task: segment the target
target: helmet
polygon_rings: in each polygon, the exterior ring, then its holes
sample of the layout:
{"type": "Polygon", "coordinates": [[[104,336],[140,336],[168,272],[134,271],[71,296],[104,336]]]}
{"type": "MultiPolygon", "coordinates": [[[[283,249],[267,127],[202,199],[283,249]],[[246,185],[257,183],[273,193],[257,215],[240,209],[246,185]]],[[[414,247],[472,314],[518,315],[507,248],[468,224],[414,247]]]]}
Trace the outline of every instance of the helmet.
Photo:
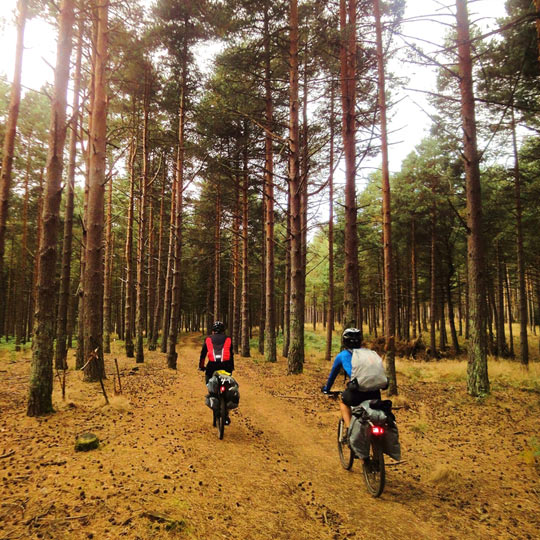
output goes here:
{"type": "Polygon", "coordinates": [[[212,331],[215,333],[222,333],[225,331],[225,327],[224,323],[220,321],[215,321],[212,327],[212,331]]]}
{"type": "Polygon", "coordinates": [[[346,348],[352,349],[361,347],[363,339],[362,332],[360,329],[354,328],[346,328],[342,334],[343,344],[346,348]]]}

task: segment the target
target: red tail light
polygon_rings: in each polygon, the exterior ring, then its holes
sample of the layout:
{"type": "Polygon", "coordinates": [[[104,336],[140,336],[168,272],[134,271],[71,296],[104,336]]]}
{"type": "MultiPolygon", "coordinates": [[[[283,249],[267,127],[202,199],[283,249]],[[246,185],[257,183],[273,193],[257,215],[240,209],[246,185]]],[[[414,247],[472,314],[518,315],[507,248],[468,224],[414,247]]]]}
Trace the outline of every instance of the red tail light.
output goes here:
{"type": "Polygon", "coordinates": [[[226,391],[226,388],[223,384],[220,388],[220,392],[223,393],[226,391]]]}
{"type": "Polygon", "coordinates": [[[375,435],[383,435],[384,433],[384,428],[379,426],[372,426],[372,434],[375,435]]]}

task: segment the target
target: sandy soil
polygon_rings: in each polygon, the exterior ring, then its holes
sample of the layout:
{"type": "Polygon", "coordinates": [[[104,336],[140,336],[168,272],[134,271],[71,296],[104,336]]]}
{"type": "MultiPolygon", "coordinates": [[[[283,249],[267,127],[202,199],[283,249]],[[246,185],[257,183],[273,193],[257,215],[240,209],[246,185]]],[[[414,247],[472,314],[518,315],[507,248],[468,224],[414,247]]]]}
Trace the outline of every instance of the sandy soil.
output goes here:
{"type": "Polygon", "coordinates": [[[112,404],[106,407],[99,385],[81,383],[81,373],[67,372],[67,399],[63,403],[55,380],[55,415],[37,420],[24,416],[30,351],[19,361],[0,360],[0,539],[34,538],[55,539],[173,538],[208,539],[469,539],[539,539],[540,521],[540,481],[538,464],[531,452],[531,441],[539,430],[540,394],[505,388],[496,390],[491,397],[480,401],[467,397],[463,383],[429,383],[401,376],[397,415],[404,461],[387,467],[387,488],[380,499],[372,499],[366,491],[358,462],[349,473],[339,465],[335,439],[338,404],[318,392],[330,366],[310,359],[302,376],[287,376],[285,359],[272,366],[255,359],[238,359],[235,375],[240,384],[241,401],[221,442],[211,424],[211,412],[204,404],[203,374],[196,371],[200,336],[188,336],[180,347],[178,372],[165,369],[164,355],[148,352],[145,363],[133,371],[134,362],[114,352],[107,360],[107,388],[112,404]],[[89,430],[101,439],[100,449],[84,453],[74,451],[75,436],[89,430]],[[122,373],[123,395],[113,397],[113,357],[118,358],[122,373]]]}

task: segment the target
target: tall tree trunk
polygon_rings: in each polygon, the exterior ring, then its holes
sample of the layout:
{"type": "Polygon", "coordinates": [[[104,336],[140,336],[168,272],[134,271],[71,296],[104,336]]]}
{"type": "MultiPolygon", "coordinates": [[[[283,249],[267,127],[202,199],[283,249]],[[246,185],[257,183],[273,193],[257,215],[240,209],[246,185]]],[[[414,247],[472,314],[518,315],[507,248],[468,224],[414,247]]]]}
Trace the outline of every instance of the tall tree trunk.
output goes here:
{"type": "Polygon", "coordinates": [[[265,294],[266,298],[265,305],[265,360],[271,362],[276,362],[275,307],[275,286],[274,281],[275,277],[274,264],[274,175],[272,134],[273,130],[273,102],[271,88],[271,61],[269,19],[269,0],[265,1],[264,24],[265,79],[265,121],[266,125],[265,134],[265,178],[264,182],[265,234],[265,294]]]}
{"type": "MultiPolygon", "coordinates": [[[[242,259],[241,266],[242,280],[241,303],[241,357],[250,357],[249,326],[249,307],[248,284],[249,273],[248,238],[248,211],[249,207],[248,190],[249,185],[247,144],[244,149],[243,160],[243,174],[242,197],[242,259]]],[[[248,137],[246,128],[246,140],[247,142],[248,137]]]]}
{"type": "Polygon", "coordinates": [[[436,308],[437,304],[436,291],[437,276],[436,275],[436,220],[435,205],[433,204],[431,211],[431,233],[430,256],[430,355],[433,359],[437,356],[436,339],[436,308]]]}
{"type": "Polygon", "coordinates": [[[504,357],[508,357],[508,347],[506,342],[504,322],[505,318],[504,307],[504,272],[502,262],[500,255],[500,246],[498,240],[496,243],[496,254],[497,276],[497,288],[496,286],[498,316],[497,323],[497,348],[499,356],[504,357]]]}
{"type": "Polygon", "coordinates": [[[235,183],[234,218],[233,219],[233,312],[232,335],[234,352],[239,353],[240,331],[241,326],[240,321],[240,272],[241,267],[240,256],[240,224],[241,220],[240,211],[240,184],[241,180],[240,176],[238,158],[236,162],[235,183]]]}
{"type": "Polygon", "coordinates": [[[31,416],[39,416],[53,412],[52,395],[53,372],[52,372],[55,325],[55,310],[50,308],[55,305],[56,287],[55,277],[57,233],[60,219],[61,188],[63,165],[63,153],[67,128],[66,113],[70,58],[72,43],[72,29],[75,21],[73,0],[63,0],[60,7],[58,45],[51,121],[48,147],[46,189],[43,210],[41,217],[44,223],[39,244],[39,267],[37,287],[36,313],[32,347],[32,357],[27,414],[31,416]]]}
{"type": "Polygon", "coordinates": [[[94,90],[89,150],[89,187],[84,301],[84,357],[86,362],[94,355],[94,360],[89,362],[85,370],[85,381],[95,381],[105,377],[102,343],[103,285],[103,238],[104,216],[104,197],[106,166],[107,106],[107,92],[106,68],[108,53],[108,2],[104,0],[96,0],[95,9],[97,38],[94,71],[94,90]]]}
{"type": "Polygon", "coordinates": [[[286,219],[285,260],[284,285],[283,306],[283,343],[282,356],[287,358],[289,354],[290,340],[290,325],[291,303],[291,191],[288,186],[287,193],[287,210],[285,218],[286,219]]]}
{"type": "Polygon", "coordinates": [[[164,254],[163,243],[165,216],[165,189],[167,182],[167,160],[165,156],[163,167],[163,174],[160,201],[160,210],[158,238],[157,269],[155,281],[155,288],[157,292],[157,297],[153,314],[153,319],[150,323],[153,325],[151,341],[149,345],[149,350],[156,351],[160,325],[162,321],[163,296],[165,285],[165,273],[163,269],[164,254]]]}
{"type": "Polygon", "coordinates": [[[24,184],[24,192],[22,216],[22,236],[18,270],[18,286],[16,317],[15,342],[15,350],[20,352],[20,347],[21,341],[25,342],[25,329],[27,316],[25,310],[26,269],[26,265],[28,244],[28,208],[29,192],[28,185],[29,181],[31,160],[30,151],[30,147],[28,147],[27,156],[27,163],[24,184]]]}
{"type": "Polygon", "coordinates": [[[326,348],[325,357],[326,361],[331,361],[332,339],[334,327],[334,222],[333,198],[334,196],[333,179],[334,175],[334,80],[331,81],[330,106],[330,145],[329,168],[329,213],[328,236],[328,263],[329,267],[328,278],[328,303],[327,322],[326,329],[327,333],[326,338],[326,348]]]}
{"type": "Polygon", "coordinates": [[[6,297],[4,273],[4,267],[5,239],[12,178],[12,170],[16,132],[20,104],[21,88],[22,63],[24,47],[24,35],[27,13],[27,0],[18,0],[17,39],[15,54],[15,65],[7,120],[3,145],[2,162],[0,173],[0,337],[4,332],[4,323],[3,319],[6,307],[5,303],[6,297]]]}
{"type": "Polygon", "coordinates": [[[172,292],[174,268],[175,230],[177,186],[177,174],[175,173],[173,177],[172,184],[170,218],[168,248],[167,259],[167,267],[165,281],[164,303],[162,329],[161,352],[167,353],[168,336],[170,325],[170,314],[172,301],[171,296],[172,292]]]}
{"type": "MultiPolygon", "coordinates": [[[[183,196],[183,191],[185,147],[185,112],[187,85],[187,58],[188,52],[187,39],[184,40],[182,75],[182,83],[179,106],[178,149],[176,167],[176,190],[174,236],[174,260],[171,295],[171,314],[169,326],[167,364],[170,369],[177,369],[177,356],[176,347],[179,328],[181,309],[182,252],[183,196]]],[[[184,20],[184,29],[187,29],[188,21],[184,20]]]]}
{"type": "Polygon", "coordinates": [[[214,266],[213,270],[214,284],[213,311],[213,320],[216,321],[221,320],[221,248],[221,184],[218,182],[216,189],[215,211],[214,215],[215,219],[214,234],[214,266]]]}
{"type": "MultiPolygon", "coordinates": [[[[133,311],[133,238],[134,214],[135,184],[135,164],[137,149],[136,135],[133,135],[130,143],[129,168],[130,187],[128,209],[126,238],[125,253],[126,275],[125,298],[125,317],[124,322],[125,344],[126,355],[129,359],[134,357],[134,348],[132,327],[133,311]]],[[[135,120],[135,113],[133,117],[135,120]]]]}
{"type": "Polygon", "coordinates": [[[509,341],[510,345],[509,352],[511,358],[515,357],[514,343],[513,334],[513,325],[512,306],[512,302],[510,289],[509,278],[509,274],[508,270],[505,265],[504,271],[505,279],[505,283],[507,298],[508,321],[509,327],[509,341]]]}
{"type": "Polygon", "coordinates": [[[374,0],[374,11],[376,24],[378,72],[378,97],[380,113],[381,132],[382,168],[383,227],[384,263],[386,318],[385,329],[386,368],[389,379],[388,395],[397,395],[397,383],[395,365],[395,320],[394,281],[392,261],[391,215],[390,184],[389,177],[386,111],[385,84],[384,61],[382,42],[382,33],[379,0],[374,0]]]}
{"type": "Polygon", "coordinates": [[[487,364],[485,285],[485,273],[484,250],[482,234],[482,214],[479,158],[477,149],[475,107],[473,90],[471,48],[466,0],[456,0],[457,34],[459,64],[461,107],[464,149],[464,160],[466,179],[469,272],[470,308],[470,335],[468,349],[468,373],[467,388],[470,395],[477,396],[490,393],[487,364]]]}
{"type": "Polygon", "coordinates": [[[525,268],[523,238],[521,187],[521,177],[519,165],[518,151],[516,135],[516,124],[514,116],[514,109],[512,106],[512,132],[514,159],[515,165],[514,169],[515,189],[516,227],[517,249],[517,269],[519,300],[520,324],[520,360],[522,364],[528,365],[529,361],[529,351],[527,333],[527,324],[528,320],[525,275],[525,268]]]}
{"type": "Polygon", "coordinates": [[[459,355],[461,351],[460,350],[457,334],[456,330],[454,312],[454,305],[452,295],[451,279],[454,271],[453,265],[451,264],[448,272],[447,281],[447,287],[448,313],[449,322],[451,334],[452,344],[454,355],[459,355]]]}
{"type": "Polygon", "coordinates": [[[418,325],[418,335],[421,336],[421,330],[420,319],[418,309],[419,306],[418,301],[418,280],[417,275],[416,252],[416,227],[414,215],[411,222],[411,315],[412,337],[415,340],[417,336],[417,323],[418,325]]]}
{"type": "Polygon", "coordinates": [[[266,308],[265,285],[266,281],[265,277],[266,267],[266,250],[265,248],[266,244],[265,240],[266,234],[265,225],[264,194],[263,199],[261,222],[262,223],[261,234],[261,240],[260,245],[262,246],[261,253],[260,278],[261,288],[260,286],[259,307],[259,327],[258,346],[258,350],[261,355],[264,355],[265,333],[265,328],[266,324],[265,319],[266,308]]]}
{"type": "Polygon", "coordinates": [[[346,0],[340,0],[340,32],[341,36],[340,51],[342,110],[343,114],[342,132],[345,160],[345,267],[344,292],[344,328],[356,326],[357,302],[358,259],[357,216],[355,183],[356,171],[356,146],[355,142],[356,128],[356,94],[355,90],[356,80],[356,0],[346,0]]]}
{"type": "Polygon", "coordinates": [[[297,374],[303,372],[304,354],[305,287],[302,272],[303,268],[302,261],[301,194],[301,183],[299,167],[299,131],[298,64],[298,7],[297,0],[290,0],[290,105],[289,128],[289,188],[291,199],[291,336],[291,342],[288,360],[288,371],[292,374],[297,374]]]}
{"type": "Polygon", "coordinates": [[[67,361],[66,334],[68,322],[68,313],[70,301],[74,303],[74,299],[70,299],[71,283],[71,263],[73,235],[74,192],[79,119],[79,99],[81,79],[82,47],[83,33],[82,22],[79,23],[74,79],[73,100],[73,111],[71,121],[71,126],[69,149],[69,156],[65,210],[61,276],[57,328],[55,359],[56,369],[67,369],[67,361]]]}
{"type": "Polygon", "coordinates": [[[111,300],[112,278],[112,260],[114,251],[112,227],[112,186],[113,180],[112,175],[109,179],[108,198],[105,243],[104,272],[104,293],[103,316],[103,334],[104,332],[103,347],[104,353],[111,353],[110,345],[111,323],[111,300]]]}
{"type": "Polygon", "coordinates": [[[135,353],[136,363],[144,363],[144,357],[143,336],[145,324],[144,309],[146,276],[145,275],[145,249],[147,237],[147,216],[148,194],[148,166],[149,158],[148,154],[149,150],[148,145],[149,99],[149,81],[147,78],[148,74],[145,72],[145,86],[143,110],[142,153],[142,172],[140,180],[139,221],[137,253],[137,272],[136,295],[136,332],[135,353]]]}

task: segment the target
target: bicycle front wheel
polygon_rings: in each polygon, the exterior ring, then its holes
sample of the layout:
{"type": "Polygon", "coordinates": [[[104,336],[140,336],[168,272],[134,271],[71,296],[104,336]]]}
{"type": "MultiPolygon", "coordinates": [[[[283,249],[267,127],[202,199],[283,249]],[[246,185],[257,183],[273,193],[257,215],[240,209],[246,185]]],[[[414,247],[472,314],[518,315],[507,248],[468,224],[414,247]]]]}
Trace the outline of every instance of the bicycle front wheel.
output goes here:
{"type": "Polygon", "coordinates": [[[341,465],[347,470],[351,470],[354,460],[354,453],[350,447],[347,440],[345,436],[346,429],[345,427],[344,420],[341,418],[338,423],[337,438],[338,451],[340,459],[341,465]]]}
{"type": "Polygon", "coordinates": [[[381,447],[378,442],[372,439],[370,442],[370,454],[368,459],[364,461],[363,468],[364,479],[369,493],[374,497],[379,497],[383,492],[385,484],[385,469],[384,456],[381,447]]]}
{"type": "Polygon", "coordinates": [[[227,417],[227,412],[225,398],[222,394],[219,399],[219,410],[217,416],[217,423],[219,438],[220,440],[223,439],[224,433],[225,421],[227,417]]]}

